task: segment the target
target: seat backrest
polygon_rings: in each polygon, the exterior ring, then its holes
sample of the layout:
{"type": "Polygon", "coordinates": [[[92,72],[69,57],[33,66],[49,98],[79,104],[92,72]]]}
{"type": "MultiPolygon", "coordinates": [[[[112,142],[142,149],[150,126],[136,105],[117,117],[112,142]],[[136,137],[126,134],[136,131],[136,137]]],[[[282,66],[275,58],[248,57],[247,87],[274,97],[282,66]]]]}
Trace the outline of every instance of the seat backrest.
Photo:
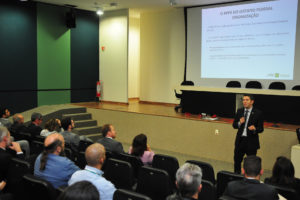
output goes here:
{"type": "Polygon", "coordinates": [[[285,84],[282,82],[273,82],[269,85],[269,89],[272,89],[285,90],[286,88],[285,84]]]}
{"type": "Polygon", "coordinates": [[[137,179],[139,170],[143,165],[143,164],[139,157],[134,156],[126,153],[120,153],[122,154],[118,154],[114,156],[116,159],[126,161],[130,163],[133,169],[134,177],[136,177],[137,179]]]}
{"type": "Polygon", "coordinates": [[[202,171],[202,179],[209,181],[214,184],[215,184],[216,180],[215,182],[215,177],[214,170],[211,164],[205,162],[192,160],[190,160],[186,161],[186,162],[194,164],[200,167],[202,171]]]}
{"type": "Polygon", "coordinates": [[[80,140],[78,147],[78,151],[80,152],[81,151],[85,152],[86,148],[92,144],[93,144],[93,142],[84,140],[80,140]]]}
{"type": "Polygon", "coordinates": [[[250,81],[246,83],[246,88],[252,88],[261,89],[262,87],[261,83],[257,81],[250,81]]]}
{"type": "Polygon", "coordinates": [[[229,81],[226,85],[226,87],[232,87],[237,88],[241,88],[241,83],[238,81],[229,81]]]}
{"type": "Polygon", "coordinates": [[[31,134],[30,133],[20,132],[19,133],[15,133],[14,135],[14,139],[15,141],[22,140],[27,140],[29,143],[32,139],[31,134]]]}
{"type": "Polygon", "coordinates": [[[132,191],[121,189],[117,189],[114,193],[113,200],[151,200],[151,198],[142,194],[137,193],[132,191]]]}
{"type": "Polygon", "coordinates": [[[172,193],[172,189],[170,185],[170,181],[168,173],[165,171],[160,169],[156,169],[151,167],[146,166],[142,166],[139,172],[137,183],[137,187],[136,191],[139,193],[145,194],[154,200],[165,200],[166,197],[172,193]]]}
{"type": "Polygon", "coordinates": [[[31,154],[35,154],[37,155],[41,153],[44,149],[44,143],[40,141],[34,140],[31,142],[31,148],[30,146],[31,150],[31,154]]]}
{"type": "Polygon", "coordinates": [[[296,85],[294,86],[293,86],[292,90],[300,90],[300,85],[296,85]]]}
{"type": "Polygon", "coordinates": [[[218,197],[222,196],[224,192],[227,187],[228,183],[231,181],[238,180],[242,180],[244,177],[242,175],[233,173],[234,172],[223,171],[221,171],[217,173],[217,197],[218,197]]]}
{"type": "Polygon", "coordinates": [[[85,152],[81,151],[79,152],[77,152],[76,155],[75,164],[82,169],[84,169],[87,164],[85,157],[85,152]]]}
{"type": "Polygon", "coordinates": [[[75,156],[71,148],[65,147],[64,149],[65,155],[66,157],[73,161],[75,161],[75,156]]]}
{"type": "Polygon", "coordinates": [[[36,136],[35,137],[34,135],[33,140],[37,141],[44,142],[44,141],[46,137],[38,135],[36,136]]]}
{"type": "Polygon", "coordinates": [[[164,170],[168,173],[173,187],[176,188],[175,184],[176,178],[176,173],[179,167],[179,163],[177,159],[177,158],[171,156],[159,154],[155,154],[153,159],[152,166],[152,167],[164,170]]]}
{"type": "Polygon", "coordinates": [[[28,174],[31,172],[31,168],[30,163],[24,160],[16,158],[12,158],[12,159],[9,166],[7,178],[7,186],[9,186],[10,190],[11,191],[15,189],[17,187],[19,187],[21,181],[23,176],[26,174],[28,174]]]}
{"type": "Polygon", "coordinates": [[[214,184],[209,181],[203,180],[202,181],[202,189],[198,196],[198,200],[216,200],[217,195],[215,186],[214,185],[214,184]]]}
{"type": "Polygon", "coordinates": [[[107,160],[106,167],[104,173],[104,177],[112,182],[115,186],[117,188],[127,189],[131,190],[134,183],[134,176],[132,167],[130,163],[126,161],[116,160],[118,159],[116,159],[111,158],[107,160]]]}
{"type": "Polygon", "coordinates": [[[246,199],[237,198],[233,197],[224,195],[220,197],[219,196],[218,200],[248,200],[246,199]]]}
{"type": "Polygon", "coordinates": [[[57,196],[56,190],[54,188],[48,181],[42,179],[30,174],[27,174],[23,176],[23,180],[22,181],[24,185],[24,199],[36,199],[51,200],[55,200],[57,196]]]}
{"type": "Polygon", "coordinates": [[[299,200],[299,197],[297,193],[294,189],[285,187],[281,187],[281,186],[274,185],[267,183],[266,178],[265,180],[266,184],[268,184],[277,190],[278,194],[279,194],[288,200],[299,200]]]}

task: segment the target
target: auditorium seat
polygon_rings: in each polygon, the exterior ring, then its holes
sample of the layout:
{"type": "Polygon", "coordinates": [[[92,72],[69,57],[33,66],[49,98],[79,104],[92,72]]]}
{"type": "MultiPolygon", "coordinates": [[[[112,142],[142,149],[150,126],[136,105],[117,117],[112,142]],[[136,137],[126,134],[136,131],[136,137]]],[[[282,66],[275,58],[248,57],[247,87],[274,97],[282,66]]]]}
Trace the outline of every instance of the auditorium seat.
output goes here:
{"type": "Polygon", "coordinates": [[[57,197],[57,193],[53,186],[47,181],[30,174],[25,174],[27,175],[24,175],[22,182],[24,186],[24,194],[23,199],[36,199],[51,200],[55,200],[57,197]]]}
{"type": "Polygon", "coordinates": [[[16,158],[12,158],[9,167],[7,177],[7,188],[6,186],[7,191],[12,193],[15,194],[19,194],[22,189],[22,185],[21,183],[22,177],[26,174],[32,173],[31,172],[31,167],[30,163],[24,160],[16,158]]]}
{"type": "Polygon", "coordinates": [[[215,182],[215,177],[214,170],[211,164],[205,162],[192,160],[187,160],[186,162],[194,164],[199,166],[202,170],[202,175],[203,173],[202,179],[209,181],[214,184],[215,184],[216,180],[215,182]]]}
{"type": "Polygon", "coordinates": [[[87,163],[85,157],[85,152],[79,152],[75,154],[77,155],[76,156],[75,163],[79,168],[84,169],[87,163]]]}
{"type": "Polygon", "coordinates": [[[81,151],[85,152],[86,148],[90,145],[94,143],[90,141],[80,140],[78,147],[78,151],[80,152],[81,151]]]}
{"type": "Polygon", "coordinates": [[[230,181],[241,180],[244,178],[242,175],[233,173],[234,172],[223,171],[221,171],[217,173],[217,195],[218,197],[222,196],[224,192],[227,187],[227,186],[230,181]]]}
{"type": "Polygon", "coordinates": [[[164,170],[168,173],[170,178],[171,182],[173,188],[176,188],[175,182],[176,180],[176,173],[179,167],[179,163],[177,159],[177,158],[171,156],[159,154],[155,154],[153,159],[152,166],[152,167],[164,170]]]}
{"type": "Polygon", "coordinates": [[[33,140],[31,143],[31,148],[30,146],[31,150],[31,154],[39,155],[41,152],[42,154],[42,152],[44,148],[44,143],[40,141],[33,140]]]}
{"type": "Polygon", "coordinates": [[[294,86],[293,86],[292,90],[300,90],[300,85],[296,85],[294,86]]]}
{"type": "Polygon", "coordinates": [[[244,200],[246,199],[241,199],[228,196],[225,195],[220,197],[219,196],[218,200],[244,200]]]}
{"type": "Polygon", "coordinates": [[[241,88],[241,83],[238,81],[229,81],[226,85],[226,87],[235,88],[241,88]]]}
{"type": "Polygon", "coordinates": [[[282,82],[273,82],[269,85],[269,89],[270,89],[285,90],[286,88],[285,84],[282,82]]]}
{"type": "Polygon", "coordinates": [[[131,190],[134,184],[134,176],[132,167],[130,163],[125,161],[118,160],[116,159],[111,158],[107,160],[106,167],[104,173],[104,177],[108,180],[112,182],[114,184],[116,188],[120,189],[126,189],[131,190]]]}
{"type": "Polygon", "coordinates": [[[262,86],[260,82],[256,81],[250,81],[246,83],[246,88],[249,88],[262,89],[262,86]]]}
{"type": "Polygon", "coordinates": [[[140,169],[143,165],[143,164],[139,157],[134,156],[126,153],[122,153],[120,154],[116,154],[113,156],[117,159],[129,162],[131,165],[133,169],[135,179],[136,178],[138,177],[138,174],[140,169]]]}
{"type": "Polygon", "coordinates": [[[146,166],[142,166],[139,172],[137,183],[137,187],[136,192],[147,195],[148,196],[152,199],[155,200],[165,200],[168,195],[172,194],[172,189],[170,185],[170,179],[168,173],[164,170],[154,168],[146,166]]]}
{"type": "Polygon", "coordinates": [[[279,194],[288,200],[298,200],[300,199],[297,194],[297,193],[294,189],[283,187],[272,185],[271,186],[277,190],[278,194],[279,194]]]}
{"type": "Polygon", "coordinates": [[[202,189],[198,196],[198,200],[216,200],[217,196],[216,191],[216,189],[213,183],[209,182],[211,181],[202,180],[201,185],[202,183],[202,189]]]}
{"type": "Polygon", "coordinates": [[[113,200],[151,200],[151,198],[142,194],[140,194],[135,192],[122,189],[117,189],[114,193],[113,200]]]}

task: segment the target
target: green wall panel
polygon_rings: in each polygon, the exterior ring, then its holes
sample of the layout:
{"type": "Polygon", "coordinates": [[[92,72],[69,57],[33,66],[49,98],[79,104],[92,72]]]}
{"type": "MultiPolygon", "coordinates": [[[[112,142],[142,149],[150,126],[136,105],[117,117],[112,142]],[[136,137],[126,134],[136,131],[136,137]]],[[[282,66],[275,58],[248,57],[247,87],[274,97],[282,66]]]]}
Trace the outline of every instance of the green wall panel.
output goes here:
{"type": "Polygon", "coordinates": [[[71,97],[70,91],[39,91],[38,94],[38,100],[39,106],[46,105],[51,105],[60,104],[69,103],[70,101],[70,95],[71,97]]]}
{"type": "MultiPolygon", "coordinates": [[[[70,89],[70,72],[71,74],[70,65],[70,30],[65,25],[65,14],[67,10],[62,7],[40,4],[38,4],[37,9],[37,58],[38,72],[38,90],[70,89]]],[[[54,104],[61,103],[70,103],[70,91],[64,91],[54,92],[52,91],[38,91],[38,105],[54,104]],[[59,98],[54,98],[53,95],[59,95],[59,98]],[[54,100],[50,102],[48,99],[54,100]]]]}

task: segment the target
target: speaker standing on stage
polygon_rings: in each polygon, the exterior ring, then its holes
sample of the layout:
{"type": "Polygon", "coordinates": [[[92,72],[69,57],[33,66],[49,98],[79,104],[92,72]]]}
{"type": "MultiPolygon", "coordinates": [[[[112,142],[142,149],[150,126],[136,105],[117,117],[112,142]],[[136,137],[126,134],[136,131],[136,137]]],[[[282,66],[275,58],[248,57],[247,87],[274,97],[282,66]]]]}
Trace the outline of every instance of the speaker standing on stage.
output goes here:
{"type": "Polygon", "coordinates": [[[236,129],[238,129],[235,142],[234,159],[234,172],[240,174],[241,172],[241,163],[245,154],[248,155],[256,155],[257,151],[260,147],[259,140],[259,136],[258,134],[263,132],[264,128],[263,127],[263,120],[261,111],[253,107],[254,99],[253,95],[245,94],[242,99],[243,103],[243,108],[238,109],[234,119],[233,126],[236,129]]]}

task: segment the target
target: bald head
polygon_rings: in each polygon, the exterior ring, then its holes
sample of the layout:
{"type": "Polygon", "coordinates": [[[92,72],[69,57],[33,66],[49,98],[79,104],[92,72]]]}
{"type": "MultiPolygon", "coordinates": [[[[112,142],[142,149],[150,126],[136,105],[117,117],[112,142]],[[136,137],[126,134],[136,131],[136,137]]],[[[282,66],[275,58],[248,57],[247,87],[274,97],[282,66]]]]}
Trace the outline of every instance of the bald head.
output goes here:
{"type": "Polygon", "coordinates": [[[62,135],[58,133],[52,133],[54,134],[49,134],[51,135],[47,136],[44,142],[44,146],[46,147],[48,146],[57,140],[61,141],[64,147],[64,139],[62,135]]]}
{"type": "Polygon", "coordinates": [[[103,145],[98,143],[96,143],[91,145],[86,149],[85,153],[85,157],[88,165],[94,167],[98,165],[102,166],[103,163],[105,159],[105,149],[103,145]]]}
{"type": "Polygon", "coordinates": [[[22,115],[18,113],[13,116],[13,121],[14,123],[23,124],[24,123],[24,119],[23,115],[22,115]]]}

